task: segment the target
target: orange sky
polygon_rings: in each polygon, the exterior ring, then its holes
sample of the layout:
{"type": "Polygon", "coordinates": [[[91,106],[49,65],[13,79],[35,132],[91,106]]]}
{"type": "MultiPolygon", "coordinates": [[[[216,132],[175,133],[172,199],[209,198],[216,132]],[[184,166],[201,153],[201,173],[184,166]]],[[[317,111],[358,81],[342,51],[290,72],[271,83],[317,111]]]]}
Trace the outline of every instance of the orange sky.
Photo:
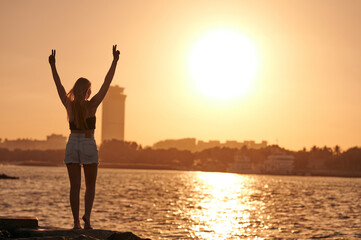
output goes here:
{"type": "MultiPolygon", "coordinates": [[[[20,137],[42,139],[52,133],[68,135],[69,131],[65,111],[57,95],[47,58],[54,47],[57,51],[57,69],[67,92],[78,77],[85,77],[92,81],[93,94],[99,89],[112,60],[111,46],[116,43],[121,53],[114,83],[124,87],[127,95],[125,136],[127,140],[135,141],[143,145],[150,145],[157,141],[169,138],[195,137],[200,140],[265,140],[291,149],[338,144],[344,149],[361,144],[361,66],[361,28],[361,1],[340,1],[190,1],[186,0],[162,1],[11,1],[2,0],[0,4],[0,108],[2,112],[0,119],[0,137],[12,139],[20,137]],[[195,88],[189,74],[188,61],[191,48],[204,35],[213,30],[223,28],[237,31],[251,40],[259,54],[259,68],[248,94],[233,101],[222,102],[202,96],[195,88]]],[[[98,109],[96,140],[100,140],[101,109],[98,109]]]]}

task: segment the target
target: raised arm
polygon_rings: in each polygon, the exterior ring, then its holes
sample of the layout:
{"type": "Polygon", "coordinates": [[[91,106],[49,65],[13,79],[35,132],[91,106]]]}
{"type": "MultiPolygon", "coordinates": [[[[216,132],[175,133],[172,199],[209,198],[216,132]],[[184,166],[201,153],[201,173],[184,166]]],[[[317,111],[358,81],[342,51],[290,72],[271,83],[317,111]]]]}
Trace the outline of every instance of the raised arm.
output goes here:
{"type": "Polygon", "coordinates": [[[117,45],[113,45],[113,60],[110,68],[100,89],[98,93],[95,95],[93,97],[90,101],[91,105],[97,107],[98,107],[104,98],[109,88],[116,70],[117,63],[119,59],[119,54],[120,54],[119,50],[115,49],[117,48],[117,45]]]}
{"type": "Polygon", "coordinates": [[[54,50],[52,50],[52,54],[49,57],[49,63],[51,67],[53,77],[54,81],[55,82],[59,97],[65,107],[66,101],[66,92],[62,84],[61,83],[59,76],[56,69],[55,62],[55,57],[56,51],[54,50]]]}

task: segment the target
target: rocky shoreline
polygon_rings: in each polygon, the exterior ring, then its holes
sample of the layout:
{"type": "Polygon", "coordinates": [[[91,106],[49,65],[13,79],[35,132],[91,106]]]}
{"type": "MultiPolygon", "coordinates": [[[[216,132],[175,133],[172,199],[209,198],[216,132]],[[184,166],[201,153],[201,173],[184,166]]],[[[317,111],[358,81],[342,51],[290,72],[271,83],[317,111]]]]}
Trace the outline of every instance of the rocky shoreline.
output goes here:
{"type": "Polygon", "coordinates": [[[35,217],[0,217],[0,240],[7,239],[15,239],[48,240],[87,240],[85,239],[94,240],[101,240],[105,239],[110,240],[150,240],[148,239],[141,238],[130,232],[123,232],[107,230],[97,229],[87,230],[83,229],[77,230],[56,228],[50,227],[38,227],[38,219],[35,217]]]}

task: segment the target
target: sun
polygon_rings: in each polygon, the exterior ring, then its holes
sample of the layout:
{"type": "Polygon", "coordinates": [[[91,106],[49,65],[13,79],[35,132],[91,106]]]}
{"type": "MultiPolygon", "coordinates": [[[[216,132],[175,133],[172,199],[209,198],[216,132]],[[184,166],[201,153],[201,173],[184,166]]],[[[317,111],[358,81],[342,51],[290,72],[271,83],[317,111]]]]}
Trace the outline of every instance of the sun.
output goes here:
{"type": "Polygon", "coordinates": [[[256,73],[257,67],[257,55],[254,47],[250,40],[244,36],[234,31],[226,30],[216,30],[206,35],[202,38],[193,46],[189,59],[189,67],[191,76],[198,90],[205,95],[213,98],[227,100],[239,97],[247,92],[256,73]]]}

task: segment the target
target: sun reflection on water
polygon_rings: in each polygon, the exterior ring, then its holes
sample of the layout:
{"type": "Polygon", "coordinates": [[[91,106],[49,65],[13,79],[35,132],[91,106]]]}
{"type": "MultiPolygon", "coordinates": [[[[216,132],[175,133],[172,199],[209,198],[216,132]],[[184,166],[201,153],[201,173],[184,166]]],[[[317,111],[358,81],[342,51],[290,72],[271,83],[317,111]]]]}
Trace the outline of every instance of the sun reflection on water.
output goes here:
{"type": "Polygon", "coordinates": [[[204,239],[233,239],[238,236],[244,238],[250,237],[253,234],[252,239],[255,239],[253,233],[254,229],[251,225],[251,213],[257,210],[258,205],[251,201],[249,196],[252,194],[252,189],[246,186],[250,180],[250,177],[233,174],[223,173],[207,173],[201,172],[197,174],[198,180],[198,186],[195,186],[199,193],[204,197],[197,202],[196,212],[191,216],[194,223],[191,227],[195,234],[195,238],[204,239]]]}

